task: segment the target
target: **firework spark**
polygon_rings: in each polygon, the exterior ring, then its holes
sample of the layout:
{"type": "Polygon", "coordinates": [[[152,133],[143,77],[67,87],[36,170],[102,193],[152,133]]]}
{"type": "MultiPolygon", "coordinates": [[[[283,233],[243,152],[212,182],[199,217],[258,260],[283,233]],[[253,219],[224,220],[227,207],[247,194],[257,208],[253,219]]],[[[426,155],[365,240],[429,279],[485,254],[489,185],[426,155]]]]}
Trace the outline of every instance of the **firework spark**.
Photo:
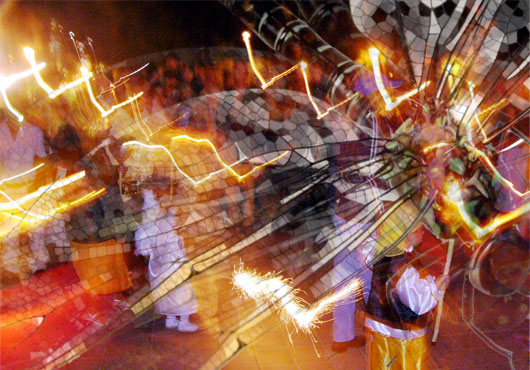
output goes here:
{"type": "Polygon", "coordinates": [[[304,300],[297,296],[298,290],[291,287],[289,280],[283,278],[277,274],[270,273],[263,275],[247,270],[241,266],[234,271],[232,279],[233,285],[243,294],[257,301],[268,301],[276,306],[281,314],[282,320],[292,322],[298,330],[305,332],[309,332],[321,322],[320,319],[324,314],[332,310],[334,304],[344,299],[353,294],[359,289],[360,285],[358,280],[352,280],[343,287],[321,300],[308,307],[304,300]]]}

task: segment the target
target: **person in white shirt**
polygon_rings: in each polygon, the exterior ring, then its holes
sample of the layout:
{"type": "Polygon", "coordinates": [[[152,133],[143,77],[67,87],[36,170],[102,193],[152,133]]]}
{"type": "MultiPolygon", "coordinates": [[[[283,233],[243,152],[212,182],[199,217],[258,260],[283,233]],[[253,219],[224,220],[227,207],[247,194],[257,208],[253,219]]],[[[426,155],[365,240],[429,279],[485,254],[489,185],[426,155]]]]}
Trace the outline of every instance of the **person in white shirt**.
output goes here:
{"type": "MultiPolygon", "coordinates": [[[[36,158],[41,158],[47,155],[44,144],[44,135],[40,128],[25,121],[21,126],[17,123],[4,119],[0,124],[0,179],[7,179],[29,170],[34,167],[36,158]]],[[[32,272],[45,268],[50,256],[46,248],[44,227],[41,223],[31,228],[29,235],[30,241],[30,251],[23,253],[19,244],[19,228],[15,229],[2,238],[2,260],[4,269],[12,273],[17,274],[22,278],[27,278],[29,273],[28,268],[32,272]]],[[[25,175],[3,183],[1,188],[11,199],[16,200],[31,192],[36,175],[34,171],[25,175]]]]}
{"type": "MultiPolygon", "coordinates": [[[[421,242],[416,233],[412,233],[395,247],[389,250],[392,245],[401,237],[418,213],[410,201],[388,217],[377,231],[378,237],[376,248],[381,258],[373,266],[373,279],[367,306],[367,315],[365,321],[365,330],[367,338],[367,369],[381,369],[389,367],[406,370],[419,370],[426,369],[426,360],[428,348],[426,336],[426,328],[429,321],[429,312],[436,307],[441,296],[441,291],[446,289],[449,282],[448,276],[443,276],[437,279],[418,264],[412,253],[414,249],[421,242]]],[[[415,230],[422,228],[420,223],[415,230]]]]}
{"type": "MultiPolygon", "coordinates": [[[[175,217],[169,212],[164,212],[161,207],[152,190],[143,190],[143,196],[144,200],[142,218],[142,222],[135,234],[136,254],[149,257],[148,273],[152,290],[161,284],[170,276],[178,270],[182,263],[187,260],[184,245],[184,240],[175,231],[175,217]]],[[[198,330],[198,326],[189,322],[189,316],[197,312],[198,305],[191,283],[185,283],[167,294],[155,303],[155,310],[158,314],[166,316],[166,328],[175,328],[183,332],[193,332],[198,330]]]]}

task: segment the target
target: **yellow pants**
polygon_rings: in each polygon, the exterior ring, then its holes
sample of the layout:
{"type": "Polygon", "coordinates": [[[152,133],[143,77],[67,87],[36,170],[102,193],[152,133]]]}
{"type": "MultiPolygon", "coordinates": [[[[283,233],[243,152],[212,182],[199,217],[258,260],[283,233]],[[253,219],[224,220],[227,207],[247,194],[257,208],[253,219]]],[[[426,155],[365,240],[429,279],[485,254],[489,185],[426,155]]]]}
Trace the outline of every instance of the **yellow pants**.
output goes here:
{"type": "Polygon", "coordinates": [[[410,340],[404,340],[388,337],[373,331],[366,327],[366,332],[367,354],[367,370],[423,370],[427,369],[425,362],[428,350],[426,336],[410,340]]]}

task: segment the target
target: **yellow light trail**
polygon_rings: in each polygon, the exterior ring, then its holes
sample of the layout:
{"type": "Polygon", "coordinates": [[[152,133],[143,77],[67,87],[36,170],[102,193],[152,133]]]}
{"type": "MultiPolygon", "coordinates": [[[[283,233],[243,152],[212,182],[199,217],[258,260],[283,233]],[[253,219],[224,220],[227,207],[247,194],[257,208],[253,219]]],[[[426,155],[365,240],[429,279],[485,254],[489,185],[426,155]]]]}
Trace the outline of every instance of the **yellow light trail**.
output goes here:
{"type": "Polygon", "coordinates": [[[34,72],[40,70],[44,68],[46,64],[45,63],[41,63],[34,66],[30,69],[19,73],[7,76],[0,76],[0,92],[1,94],[7,109],[15,116],[20,123],[24,121],[24,116],[15,108],[11,104],[7,96],[6,90],[12,85],[19,80],[30,76],[34,74],[34,72]]]}
{"type": "MultiPolygon", "coordinates": [[[[99,103],[96,99],[94,95],[91,87],[90,82],[88,78],[84,81],[88,91],[90,99],[95,107],[100,111],[102,117],[106,117],[108,115],[112,113],[119,108],[130,103],[138,98],[143,95],[143,92],[136,94],[124,101],[118,104],[111,106],[110,110],[105,110],[99,103]]],[[[82,77],[88,77],[89,72],[87,68],[83,66],[81,70],[82,77]]]]}
{"type": "Polygon", "coordinates": [[[321,119],[328,114],[333,110],[349,101],[360,94],[356,93],[335,105],[329,108],[325,112],[321,112],[313,98],[310,89],[307,73],[307,64],[303,60],[300,64],[301,69],[304,80],[306,91],[309,99],[312,105],[317,113],[317,119],[321,119]]]}
{"type": "Polygon", "coordinates": [[[278,75],[273,77],[270,81],[267,82],[258,69],[255,63],[251,46],[250,41],[250,33],[247,31],[243,31],[242,35],[247,51],[251,67],[253,71],[260,81],[261,83],[261,89],[265,89],[270,86],[275,82],[290,73],[296,70],[301,65],[297,64],[289,69],[278,75]]]}
{"type": "Polygon", "coordinates": [[[325,298],[306,308],[303,300],[295,295],[299,291],[294,289],[289,285],[289,281],[276,274],[269,273],[265,275],[259,275],[258,273],[246,270],[242,266],[234,271],[232,278],[232,282],[239,292],[257,301],[267,300],[276,306],[280,313],[282,320],[292,322],[296,328],[308,333],[321,322],[319,317],[332,310],[334,304],[342,300],[356,292],[360,287],[359,281],[355,279],[350,281],[342,288],[336,291],[325,298]]]}
{"type": "Polygon", "coordinates": [[[81,171],[57,181],[49,185],[42,186],[36,191],[32,193],[26,195],[14,201],[9,195],[2,191],[0,191],[0,195],[2,195],[10,201],[6,203],[0,203],[0,211],[5,210],[16,208],[20,210],[19,205],[36,198],[49,191],[55,190],[61,188],[74,182],[79,180],[85,176],[85,171],[81,171]]]}
{"type": "MultiPolygon", "coordinates": [[[[152,145],[146,144],[138,141],[129,141],[123,144],[124,147],[131,146],[137,146],[148,149],[152,150],[153,149],[163,150],[169,157],[172,163],[175,167],[179,173],[180,173],[189,181],[195,186],[199,185],[213,177],[215,175],[223,171],[230,169],[235,165],[242,162],[243,160],[236,161],[231,165],[226,165],[224,162],[220,163],[224,166],[221,169],[210,173],[203,178],[199,180],[195,180],[185,172],[179,167],[170,151],[164,146],[156,144],[152,145]]],[[[274,162],[280,159],[289,153],[289,151],[285,151],[273,159],[260,165],[255,167],[248,172],[242,175],[238,174],[234,170],[232,173],[239,179],[237,180],[241,180],[257,171],[257,170],[274,162]]],[[[202,139],[196,139],[190,138],[190,141],[200,140],[202,139]]]]}
{"type": "Polygon", "coordinates": [[[446,200],[456,207],[462,219],[469,228],[472,231],[476,238],[481,239],[495,231],[499,227],[518,218],[524,214],[530,212],[530,202],[525,203],[524,205],[503,215],[497,216],[485,226],[482,227],[475,223],[471,216],[466,212],[465,203],[462,196],[462,192],[457,182],[453,180],[449,185],[448,192],[446,200]]]}
{"type": "Polygon", "coordinates": [[[507,186],[516,194],[521,197],[526,196],[530,191],[523,193],[519,192],[510,181],[503,177],[499,172],[485,153],[471,145],[465,144],[466,149],[474,153],[479,157],[483,164],[490,168],[494,175],[497,176],[502,183],[507,186]]]}
{"type": "Polygon", "coordinates": [[[476,111],[477,106],[475,100],[474,93],[473,89],[475,85],[472,82],[468,82],[468,85],[472,103],[471,109],[473,110],[474,116],[476,121],[480,128],[481,132],[485,139],[487,139],[487,136],[479,119],[478,115],[476,111]]]}
{"type": "Polygon", "coordinates": [[[423,152],[426,153],[435,149],[446,146],[454,146],[453,144],[447,143],[437,143],[428,146],[423,149],[423,152]]]}
{"type": "Polygon", "coordinates": [[[399,97],[398,96],[394,102],[392,100],[384,85],[380,68],[379,59],[379,50],[375,48],[370,48],[369,51],[374,73],[376,85],[386,105],[385,109],[389,111],[396,107],[403,101],[418,93],[429,85],[430,81],[425,82],[417,88],[399,97]]]}
{"type": "Polygon", "coordinates": [[[68,203],[63,204],[49,211],[45,215],[41,215],[16,207],[20,210],[26,215],[22,217],[12,214],[5,211],[0,211],[1,213],[11,218],[23,221],[27,223],[34,223],[48,219],[54,216],[58,212],[63,211],[67,209],[75,206],[83,202],[88,201],[97,197],[106,191],[106,188],[102,188],[96,191],[93,191],[85,195],[80,198],[68,203]],[[28,215],[35,218],[31,219],[26,218],[28,215]]]}
{"type": "Polygon", "coordinates": [[[191,137],[187,135],[179,135],[172,138],[172,140],[182,140],[197,143],[207,144],[213,151],[220,164],[239,180],[242,180],[255,172],[259,169],[280,159],[289,153],[289,151],[286,151],[273,159],[253,168],[253,169],[246,173],[242,175],[238,173],[233,169],[233,165],[229,165],[224,162],[220,156],[215,146],[210,140],[202,138],[203,139],[198,139],[191,137]]]}
{"type": "Polygon", "coordinates": [[[37,64],[35,58],[35,52],[32,48],[28,47],[24,47],[23,51],[26,58],[34,71],[34,75],[35,79],[39,85],[48,95],[52,99],[53,99],[65,92],[65,91],[81,84],[89,79],[93,76],[91,72],[82,77],[78,79],[59,87],[58,89],[54,90],[43,80],[39,70],[36,69],[37,64]]]}
{"type": "Polygon", "coordinates": [[[349,101],[360,94],[356,93],[335,105],[329,108],[325,112],[321,112],[313,98],[308,81],[307,70],[307,66],[306,62],[302,61],[289,69],[278,75],[273,77],[270,81],[267,82],[256,66],[250,42],[250,34],[248,31],[244,31],[242,35],[245,43],[251,67],[255,75],[257,76],[261,83],[261,88],[265,89],[275,82],[299,68],[301,69],[304,78],[306,91],[312,105],[317,113],[317,119],[321,119],[333,110],[349,101]]]}
{"type": "Polygon", "coordinates": [[[30,173],[35,171],[41,167],[44,166],[44,163],[42,163],[28,170],[18,174],[11,177],[0,180],[0,185],[4,184],[3,183],[11,181],[15,179],[26,175],[30,173]]]}

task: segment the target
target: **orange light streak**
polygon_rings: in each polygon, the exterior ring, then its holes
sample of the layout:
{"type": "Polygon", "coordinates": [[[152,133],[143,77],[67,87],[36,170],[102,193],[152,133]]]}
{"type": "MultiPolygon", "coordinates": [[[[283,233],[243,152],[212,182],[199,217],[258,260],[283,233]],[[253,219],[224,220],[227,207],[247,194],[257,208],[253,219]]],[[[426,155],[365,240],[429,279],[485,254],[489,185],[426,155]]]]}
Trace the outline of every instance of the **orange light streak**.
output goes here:
{"type": "MultiPolygon", "coordinates": [[[[242,162],[243,159],[235,162],[231,165],[227,165],[221,161],[222,166],[224,167],[219,170],[210,173],[203,178],[199,180],[195,180],[185,172],[179,167],[170,151],[166,147],[157,144],[153,145],[146,144],[138,141],[129,141],[121,145],[125,147],[130,146],[138,146],[146,149],[155,150],[163,150],[169,157],[171,161],[179,173],[180,173],[189,181],[195,186],[199,185],[204,182],[208,180],[217,174],[223,171],[231,169],[235,165],[242,162]]],[[[272,163],[280,159],[289,153],[289,151],[284,152],[273,159],[260,165],[255,167],[251,170],[245,174],[241,175],[236,172],[232,170],[231,173],[239,179],[237,180],[242,180],[255,172],[259,169],[272,163]]],[[[192,141],[202,139],[195,139],[187,137],[192,141]]]]}
{"type": "Polygon", "coordinates": [[[39,215],[23,209],[16,207],[20,210],[26,215],[22,217],[12,214],[5,211],[0,211],[1,213],[11,218],[23,221],[27,223],[34,223],[48,219],[54,216],[56,213],[64,211],[79,204],[90,200],[100,195],[106,191],[106,188],[102,188],[96,191],[93,191],[69,203],[66,203],[54,208],[44,215],[39,215]],[[31,219],[26,218],[28,215],[35,218],[31,219]]]}
{"type": "Polygon", "coordinates": [[[85,176],[85,171],[81,171],[74,174],[59,180],[51,184],[42,186],[36,191],[32,193],[26,195],[14,201],[9,195],[2,191],[0,191],[0,195],[2,195],[10,201],[6,203],[0,203],[0,211],[5,210],[14,209],[14,208],[25,211],[19,207],[22,204],[36,198],[49,191],[55,190],[61,188],[74,182],[79,180],[85,176]]]}
{"type": "Polygon", "coordinates": [[[273,77],[270,81],[267,82],[258,69],[255,63],[251,46],[250,41],[250,33],[247,31],[243,31],[242,35],[247,51],[249,58],[250,64],[253,71],[260,81],[261,83],[261,89],[265,89],[270,86],[275,82],[290,73],[296,70],[299,66],[299,63],[289,69],[278,75],[273,77]]]}
{"type": "Polygon", "coordinates": [[[453,144],[447,143],[437,143],[428,146],[423,149],[423,152],[426,153],[435,149],[446,146],[454,146],[453,144]]]}
{"type": "Polygon", "coordinates": [[[375,79],[376,85],[386,105],[385,107],[388,112],[393,109],[405,100],[418,93],[429,85],[430,81],[425,82],[417,88],[399,97],[398,96],[394,102],[392,100],[384,85],[380,68],[379,59],[379,50],[375,48],[370,48],[369,53],[372,63],[375,79]]]}
{"type": "Polygon", "coordinates": [[[229,165],[224,162],[220,156],[215,146],[210,140],[206,139],[198,139],[191,137],[187,135],[179,135],[172,138],[172,140],[182,140],[197,143],[207,144],[214,152],[215,155],[220,164],[239,180],[242,180],[250,175],[254,173],[259,169],[280,159],[289,153],[289,151],[286,151],[273,159],[253,168],[253,169],[246,173],[242,175],[238,173],[233,169],[233,165],[229,165]]]}
{"type": "Polygon", "coordinates": [[[12,85],[19,80],[31,76],[36,70],[40,70],[44,68],[46,64],[41,62],[40,64],[36,65],[30,69],[19,73],[7,76],[0,76],[0,93],[8,110],[16,117],[19,123],[24,122],[24,116],[17,110],[11,104],[7,96],[6,90],[12,85]]]}
{"type": "MultiPolygon", "coordinates": [[[[102,117],[105,117],[112,113],[119,108],[130,103],[138,98],[143,95],[143,91],[139,93],[118,104],[111,106],[110,110],[105,110],[99,103],[96,99],[94,95],[91,87],[90,82],[88,78],[84,81],[88,91],[90,99],[95,107],[100,111],[102,117]]],[[[84,65],[81,69],[81,73],[83,77],[87,77],[89,73],[88,69],[84,65]]]]}
{"type": "Polygon", "coordinates": [[[482,227],[475,223],[471,216],[467,213],[462,195],[462,191],[456,181],[452,181],[449,185],[448,193],[446,199],[449,203],[454,205],[457,209],[461,218],[473,233],[477,239],[481,239],[495,231],[499,227],[518,218],[524,214],[530,212],[530,202],[525,203],[524,205],[512,211],[500,216],[497,216],[485,226],[482,227]]]}
{"type": "Polygon", "coordinates": [[[269,273],[265,275],[259,275],[258,273],[246,270],[241,267],[233,272],[232,282],[239,292],[257,301],[261,301],[265,300],[275,305],[280,312],[282,320],[292,322],[296,328],[308,333],[321,322],[319,317],[332,310],[334,303],[342,300],[358,290],[360,285],[358,280],[353,280],[337,291],[313,305],[306,308],[303,300],[295,295],[299,291],[294,289],[289,285],[289,281],[276,274],[269,273]]]}
{"type": "Polygon", "coordinates": [[[54,90],[47,84],[44,81],[40,73],[40,70],[36,69],[37,66],[35,58],[35,51],[29,47],[25,47],[23,50],[26,58],[34,71],[34,76],[36,80],[39,85],[48,95],[52,99],[53,99],[65,92],[65,91],[81,84],[86,81],[92,77],[92,73],[88,73],[88,74],[76,80],[59,87],[58,89],[54,90]]]}
{"type": "Polygon", "coordinates": [[[486,166],[490,168],[494,175],[498,177],[503,184],[507,186],[516,194],[521,197],[526,196],[530,191],[523,193],[519,192],[510,181],[503,177],[499,172],[485,153],[478,149],[470,145],[466,144],[465,145],[466,148],[476,154],[486,166]]]}
{"type": "Polygon", "coordinates": [[[474,115],[476,121],[480,128],[481,132],[485,139],[487,139],[487,136],[479,119],[476,109],[477,108],[474,96],[474,92],[473,89],[475,85],[471,82],[468,82],[468,85],[472,103],[472,108],[474,115]]]}
{"type": "Polygon", "coordinates": [[[35,171],[41,167],[44,166],[44,163],[42,163],[28,170],[18,174],[11,177],[0,180],[0,185],[4,184],[3,183],[11,181],[15,179],[23,176],[35,171]]]}
{"type": "Polygon", "coordinates": [[[328,114],[333,110],[349,101],[355,97],[360,94],[356,93],[335,105],[329,108],[325,112],[321,112],[313,98],[310,90],[308,78],[307,73],[307,66],[306,62],[302,61],[298,64],[300,65],[308,97],[312,105],[317,113],[317,119],[321,119],[328,114]]]}

